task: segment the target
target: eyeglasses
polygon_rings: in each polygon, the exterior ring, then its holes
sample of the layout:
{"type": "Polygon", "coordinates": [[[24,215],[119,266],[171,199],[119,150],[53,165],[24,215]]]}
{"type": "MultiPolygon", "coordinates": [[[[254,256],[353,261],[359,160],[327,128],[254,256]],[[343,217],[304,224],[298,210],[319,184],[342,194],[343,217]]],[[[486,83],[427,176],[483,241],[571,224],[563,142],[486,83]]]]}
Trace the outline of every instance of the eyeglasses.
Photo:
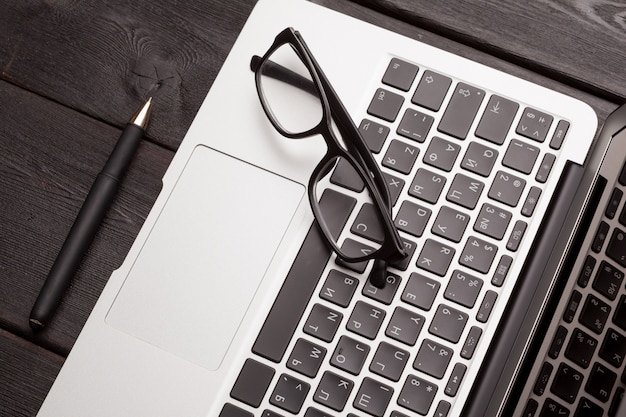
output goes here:
{"type": "Polygon", "coordinates": [[[322,135],[328,150],[311,174],[308,187],[310,204],[315,218],[326,241],[342,261],[352,263],[375,260],[370,277],[370,283],[380,287],[384,286],[387,262],[397,262],[406,257],[402,241],[392,219],[391,211],[392,203],[385,179],[354,123],[299,33],[290,27],[277,35],[273,44],[262,58],[253,56],[250,67],[255,73],[256,88],[263,108],[271,123],[281,135],[291,139],[299,139],[322,135]],[[374,224],[367,227],[376,231],[375,236],[367,234],[373,246],[367,250],[355,253],[341,246],[327,225],[324,213],[320,208],[318,194],[328,186],[332,170],[341,165],[354,172],[362,182],[361,200],[376,214],[373,218],[374,224]]]}

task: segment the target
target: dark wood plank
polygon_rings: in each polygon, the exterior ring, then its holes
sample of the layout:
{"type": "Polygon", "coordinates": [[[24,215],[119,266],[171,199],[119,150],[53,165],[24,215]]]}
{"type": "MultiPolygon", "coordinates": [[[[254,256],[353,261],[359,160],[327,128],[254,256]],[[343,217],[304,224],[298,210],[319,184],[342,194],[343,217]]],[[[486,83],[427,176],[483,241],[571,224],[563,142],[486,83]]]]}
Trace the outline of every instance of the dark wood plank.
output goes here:
{"type": "MultiPolygon", "coordinates": [[[[30,309],[47,274],[95,177],[102,167],[122,130],[98,121],[5,82],[0,82],[0,213],[0,326],[51,348],[64,356],[69,351],[111,272],[119,266],[140,228],[161,187],[161,179],[174,153],[146,141],[142,143],[118,194],[61,305],[54,320],[44,332],[34,335],[27,326],[30,309]]],[[[137,102],[123,110],[129,118],[141,103],[137,102]]]]}
{"type": "Polygon", "coordinates": [[[41,405],[62,365],[64,358],[24,340],[10,333],[0,329],[0,417],[34,417],[41,405]]]}

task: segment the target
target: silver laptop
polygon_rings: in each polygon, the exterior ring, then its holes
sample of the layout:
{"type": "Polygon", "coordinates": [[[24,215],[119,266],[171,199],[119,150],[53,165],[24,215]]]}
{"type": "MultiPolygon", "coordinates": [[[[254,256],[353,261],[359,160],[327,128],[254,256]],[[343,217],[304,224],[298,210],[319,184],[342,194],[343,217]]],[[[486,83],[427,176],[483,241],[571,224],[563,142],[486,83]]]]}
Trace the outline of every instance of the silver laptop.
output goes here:
{"type": "MultiPolygon", "coordinates": [[[[626,144],[620,132],[623,115],[617,112],[593,148],[598,120],[589,106],[569,97],[305,1],[297,0],[260,0],[253,11],[163,179],[163,189],[121,268],[113,273],[41,409],[39,417],[108,416],[218,416],[222,417],[331,416],[364,416],[605,415],[616,412],[625,385],[622,379],[626,308],[624,285],[624,167],[626,144]],[[257,90],[251,57],[265,55],[279,33],[290,27],[297,30],[353,121],[382,174],[368,179],[339,164],[317,168],[329,149],[321,135],[295,140],[280,133],[267,116],[257,90]],[[354,261],[358,256],[386,251],[387,236],[396,237],[402,255],[382,264],[377,261],[354,261]],[[388,210],[392,230],[379,242],[375,218],[388,210]],[[355,253],[351,263],[336,253],[355,253]]],[[[275,102],[297,123],[312,114],[292,102],[289,91],[303,93],[308,83],[284,83],[275,102]]],[[[318,74],[305,81],[319,85],[318,74]]],[[[319,101],[319,89],[308,96],[319,101]]]]}

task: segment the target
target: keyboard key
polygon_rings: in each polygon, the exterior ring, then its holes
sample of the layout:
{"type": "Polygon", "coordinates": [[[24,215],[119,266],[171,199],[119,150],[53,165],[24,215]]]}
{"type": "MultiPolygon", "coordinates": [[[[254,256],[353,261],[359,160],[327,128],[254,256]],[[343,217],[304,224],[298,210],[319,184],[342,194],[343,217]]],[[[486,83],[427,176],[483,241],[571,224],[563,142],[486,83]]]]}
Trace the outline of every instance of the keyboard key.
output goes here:
{"type": "Polygon", "coordinates": [[[478,272],[487,273],[490,269],[497,252],[497,247],[489,242],[474,237],[470,237],[467,242],[461,255],[459,261],[460,264],[468,267],[478,272]]]}
{"type": "Polygon", "coordinates": [[[492,204],[484,203],[474,225],[474,230],[478,232],[498,240],[502,240],[513,214],[492,204]]]}
{"type": "Polygon", "coordinates": [[[375,354],[369,369],[370,371],[393,381],[398,381],[404,369],[409,357],[409,352],[405,351],[385,342],[381,342],[375,354]]]}
{"type": "Polygon", "coordinates": [[[334,417],[329,414],[325,412],[323,412],[313,407],[308,407],[304,415],[304,417],[334,417]]]}
{"type": "Polygon", "coordinates": [[[612,320],[613,320],[613,323],[617,324],[621,329],[626,330],[626,295],[622,295],[616,308],[616,310],[612,320]]]}
{"type": "Polygon", "coordinates": [[[413,103],[429,109],[433,111],[439,111],[449,88],[451,84],[451,79],[447,77],[429,70],[424,72],[424,73],[412,98],[413,103]]]}
{"type": "Polygon", "coordinates": [[[523,113],[516,130],[516,133],[528,138],[541,142],[545,141],[547,133],[553,120],[553,117],[547,114],[532,108],[526,107],[523,113]]]}
{"type": "Polygon", "coordinates": [[[613,329],[608,329],[598,355],[616,368],[620,368],[626,355],[626,336],[619,332],[613,329]]]}
{"type": "Polygon", "coordinates": [[[581,323],[594,332],[598,334],[601,334],[603,330],[610,313],[611,307],[603,301],[590,293],[587,297],[579,318],[580,323],[581,323]]]}
{"type": "Polygon", "coordinates": [[[307,383],[291,376],[287,374],[282,374],[279,379],[277,384],[270,398],[270,403],[282,409],[295,414],[299,412],[310,389],[310,385],[307,383]]]}
{"type": "Polygon", "coordinates": [[[461,163],[461,167],[469,171],[485,177],[490,175],[499,153],[495,150],[477,142],[471,142],[469,145],[467,150],[461,163]]]}
{"type": "Polygon", "coordinates": [[[449,412],[451,408],[451,404],[449,402],[445,401],[441,400],[443,401],[440,401],[437,407],[433,416],[434,417],[447,417],[449,412]]]}
{"type": "Polygon", "coordinates": [[[617,377],[616,373],[615,373],[600,363],[594,363],[584,390],[605,404],[610,399],[610,395],[617,377]]]}
{"type": "Polygon", "coordinates": [[[402,307],[396,307],[385,332],[386,336],[411,346],[415,345],[419,334],[420,333],[425,321],[424,317],[420,315],[402,307]]]}
{"type": "Polygon", "coordinates": [[[387,305],[391,304],[396,292],[401,284],[401,277],[388,271],[385,278],[385,285],[382,289],[374,286],[368,280],[364,286],[362,292],[363,295],[387,305]]]}
{"type": "Polygon", "coordinates": [[[383,176],[386,182],[386,184],[390,194],[392,206],[395,206],[398,200],[403,188],[405,184],[404,180],[400,178],[390,174],[386,172],[382,172],[383,176]]]}
{"type": "Polygon", "coordinates": [[[451,171],[457,158],[461,148],[459,145],[436,136],[433,137],[425,154],[423,160],[424,163],[438,168],[447,172],[451,171]]]}
{"type": "Polygon", "coordinates": [[[492,199],[513,207],[517,206],[524,188],[526,184],[525,180],[514,175],[502,171],[498,171],[488,194],[492,199]]]}
{"type": "Polygon", "coordinates": [[[404,101],[403,96],[392,92],[382,88],[378,88],[367,110],[368,114],[375,116],[387,121],[392,122],[395,120],[401,108],[404,101]]]}
{"type": "Polygon", "coordinates": [[[408,192],[412,196],[431,203],[436,203],[441,193],[446,182],[446,178],[440,175],[425,169],[419,168],[408,192]]]}
{"type": "Polygon", "coordinates": [[[577,281],[578,285],[585,289],[592,277],[593,271],[595,267],[596,263],[595,258],[590,255],[588,255],[583,266],[577,281]]]}
{"type": "Polygon", "coordinates": [[[570,123],[564,120],[560,120],[558,123],[550,143],[549,147],[556,150],[560,149],[565,139],[568,129],[569,131],[570,123]]]}
{"type": "Polygon", "coordinates": [[[388,263],[393,267],[403,271],[406,271],[410,264],[414,254],[417,248],[417,244],[416,243],[402,237],[401,238],[402,244],[407,255],[405,258],[388,263]]]}
{"type": "Polygon", "coordinates": [[[513,251],[513,252],[517,251],[522,240],[527,227],[527,223],[521,220],[517,220],[512,230],[508,241],[506,246],[508,250],[513,251]]]}
{"type": "Polygon", "coordinates": [[[503,285],[512,264],[513,258],[507,255],[503,255],[500,260],[496,268],[493,276],[491,282],[494,286],[500,287],[503,285]]]}
{"type": "Polygon", "coordinates": [[[440,283],[436,281],[417,273],[412,273],[406,286],[401,298],[403,301],[427,311],[431,308],[440,287],[440,283]]]}
{"type": "Polygon", "coordinates": [[[492,95],[476,130],[476,136],[500,145],[504,143],[511,125],[519,107],[517,103],[496,95],[492,95]]]}
{"type": "Polygon", "coordinates": [[[460,242],[470,219],[470,216],[452,208],[447,206],[442,206],[435,220],[431,230],[433,234],[447,239],[456,243],[460,242]]]}
{"type": "Polygon", "coordinates": [[[417,266],[428,271],[440,276],[445,276],[454,256],[455,252],[453,248],[431,239],[427,239],[417,260],[417,266]]]}
{"type": "Polygon", "coordinates": [[[320,293],[320,297],[342,307],[347,307],[349,304],[356,290],[359,281],[355,278],[342,272],[335,270],[330,270],[325,283],[320,293]]]}
{"type": "Polygon", "coordinates": [[[543,395],[546,389],[551,375],[554,368],[549,362],[544,362],[538,376],[534,386],[533,391],[536,395],[541,396],[543,395]]]}
{"type": "Polygon", "coordinates": [[[380,383],[373,379],[366,377],[363,381],[353,403],[354,407],[375,417],[382,417],[385,412],[393,394],[393,389],[390,387],[380,383]]]}
{"type": "Polygon", "coordinates": [[[365,188],[365,184],[358,173],[346,159],[342,158],[341,157],[330,178],[330,182],[353,191],[360,192],[365,188]]]}
{"type": "MultiPolygon", "coordinates": [[[[361,242],[347,237],[341,245],[341,248],[344,253],[350,256],[360,256],[364,254],[368,254],[374,251],[374,248],[361,242]]],[[[363,273],[367,267],[368,261],[354,262],[347,262],[339,258],[335,259],[336,264],[342,266],[351,270],[358,273],[363,273]]]]}
{"type": "MultiPolygon", "coordinates": [[[[606,250],[607,255],[616,262],[623,267],[626,268],[626,233],[618,228],[616,228],[613,233],[606,250]]],[[[623,278],[623,272],[622,275],[623,278]]]]}
{"type": "Polygon", "coordinates": [[[330,364],[338,368],[355,375],[359,374],[364,364],[370,350],[369,346],[346,336],[341,336],[330,360],[330,364]]]}
{"type": "Polygon", "coordinates": [[[401,406],[422,415],[426,415],[429,411],[438,389],[437,385],[436,385],[414,375],[409,375],[403,386],[398,398],[397,403],[401,406]]]}
{"type": "Polygon", "coordinates": [[[454,301],[466,307],[471,308],[473,307],[477,299],[483,284],[483,280],[460,270],[454,270],[444,293],[444,297],[449,300],[454,301]]]}
{"type": "Polygon", "coordinates": [[[548,352],[548,356],[555,360],[558,357],[567,337],[568,332],[566,328],[562,326],[559,326],[553,340],[551,344],[548,352]]]}
{"type": "Polygon", "coordinates": [[[563,318],[565,322],[570,323],[572,322],[574,318],[579,306],[582,298],[582,294],[578,291],[574,290],[571,295],[569,300],[568,305],[564,313],[564,317],[563,318]]]}
{"type": "Polygon", "coordinates": [[[320,346],[305,339],[298,339],[290,357],[287,362],[287,367],[290,369],[312,378],[316,375],[327,352],[326,348],[320,346]]]}
{"type": "Polygon", "coordinates": [[[413,368],[436,378],[441,379],[444,375],[451,359],[453,355],[452,349],[446,347],[436,342],[426,338],[422,343],[417,355],[413,364],[413,368]]]}
{"type": "Polygon", "coordinates": [[[616,268],[606,261],[602,261],[594,279],[593,288],[611,300],[615,299],[623,281],[624,277],[624,273],[616,268]]]}
{"type": "Polygon", "coordinates": [[[481,328],[477,327],[478,326],[473,326],[470,330],[460,353],[460,356],[465,359],[471,359],[480,339],[482,332],[481,328]]]}
{"type": "Polygon", "coordinates": [[[547,398],[545,401],[540,414],[539,417],[568,417],[570,413],[566,407],[550,398],[547,398]]]}
{"type": "Polygon", "coordinates": [[[542,191],[539,187],[533,186],[530,190],[524,203],[521,212],[525,217],[531,217],[533,214],[538,202],[541,195],[542,191]]]}
{"type": "Polygon", "coordinates": [[[476,319],[482,323],[486,323],[488,320],[495,304],[497,299],[498,294],[495,291],[489,290],[485,294],[482,302],[478,312],[477,311],[476,319]]]}
{"type": "Polygon", "coordinates": [[[545,183],[548,179],[549,175],[556,160],[556,156],[552,154],[545,154],[535,178],[539,183],[545,183]]]}
{"type": "Polygon", "coordinates": [[[419,69],[418,66],[396,58],[392,58],[382,79],[383,83],[394,87],[404,91],[408,91],[412,84],[419,69]]]}
{"type": "Polygon", "coordinates": [[[601,252],[603,246],[608,234],[610,227],[606,222],[602,221],[599,226],[591,248],[595,253],[601,252]]]}
{"type": "Polygon", "coordinates": [[[536,413],[538,409],[538,405],[537,401],[533,399],[529,399],[524,410],[522,414],[522,417],[532,417],[536,416],[536,413]]]}
{"type": "Polygon", "coordinates": [[[383,125],[368,119],[363,119],[359,127],[359,132],[370,150],[375,153],[379,153],[380,152],[387,137],[390,131],[389,127],[383,125]]]}
{"type": "MultiPolygon", "coordinates": [[[[612,400],[610,407],[608,411],[608,416],[611,417],[616,417],[618,409],[623,399],[626,389],[620,386],[618,386],[612,400]]],[[[600,412],[602,412],[602,410],[599,406],[600,412]]],[[[622,416],[617,416],[620,417],[624,417],[622,416]]]]}
{"type": "Polygon", "coordinates": [[[458,391],[463,378],[468,367],[460,363],[456,363],[454,367],[444,391],[445,394],[451,397],[454,397],[458,391]]]}
{"type": "Polygon", "coordinates": [[[253,414],[238,407],[230,403],[226,403],[223,407],[218,417],[254,417],[253,414]]]}
{"type": "Polygon", "coordinates": [[[462,174],[456,174],[447,195],[447,200],[460,205],[471,210],[475,208],[484,188],[485,184],[462,174]]]}
{"type": "Polygon", "coordinates": [[[551,392],[555,394],[560,398],[569,403],[573,404],[578,394],[578,392],[583,381],[583,375],[572,367],[562,362],[559,366],[552,384],[551,387],[551,392]]]}
{"type": "MultiPolygon", "coordinates": [[[[601,407],[589,400],[584,397],[582,397],[579,403],[575,412],[574,417],[602,417],[604,413],[603,409],[601,407]]],[[[607,415],[611,416],[611,412],[607,415]]]]}
{"type": "Polygon", "coordinates": [[[391,142],[383,159],[382,165],[389,168],[404,174],[408,174],[412,169],[419,154],[419,149],[400,140],[394,139],[391,142]]]}
{"type": "MultiPolygon", "coordinates": [[[[353,388],[354,384],[351,380],[340,376],[334,373],[327,371],[323,375],[318,387],[313,397],[313,400],[330,408],[337,411],[342,411],[346,404],[349,396],[353,388]]],[[[326,414],[321,414],[319,415],[323,416],[326,414]]]]}
{"type": "Polygon", "coordinates": [[[347,329],[364,337],[371,339],[375,338],[385,316],[385,311],[382,309],[361,301],[358,301],[355,306],[346,326],[347,329]]]}
{"type": "Polygon", "coordinates": [[[446,340],[454,343],[458,342],[469,317],[466,313],[460,311],[448,306],[441,304],[438,308],[434,318],[429,328],[429,332],[446,340]]]}
{"type": "Polygon", "coordinates": [[[321,304],[315,304],[312,309],[306,322],[303,331],[308,334],[316,337],[324,341],[329,342],[333,339],[343,317],[343,314],[337,311],[331,309],[321,304]]]}
{"type": "Polygon", "coordinates": [[[610,219],[613,219],[616,215],[623,196],[623,192],[618,188],[614,188],[606,208],[605,212],[605,216],[610,219]]]}
{"type": "Polygon", "coordinates": [[[430,209],[407,200],[402,202],[400,209],[397,214],[394,223],[398,229],[417,237],[421,237],[424,231],[432,213],[430,209]]]}
{"type": "Polygon", "coordinates": [[[596,348],[598,344],[597,340],[580,329],[576,328],[573,332],[565,353],[565,356],[572,361],[583,368],[588,368],[592,359],[596,348]]]}
{"type": "Polygon", "coordinates": [[[426,139],[434,121],[433,117],[413,109],[407,109],[404,114],[397,129],[397,134],[420,143],[423,143],[426,139]]]}
{"type": "Polygon", "coordinates": [[[504,166],[511,168],[525,174],[529,174],[532,170],[540,152],[539,148],[522,141],[516,139],[512,139],[509,144],[507,151],[502,162],[504,166]]]}
{"type": "Polygon", "coordinates": [[[251,359],[247,359],[244,364],[234,385],[230,393],[231,397],[251,406],[256,408],[259,407],[275,373],[273,368],[251,359]]]}
{"type": "Polygon", "coordinates": [[[361,208],[351,228],[351,232],[357,235],[381,244],[384,239],[384,231],[380,221],[378,211],[373,204],[368,203],[364,203],[361,208]]]}
{"type": "Polygon", "coordinates": [[[464,83],[458,83],[453,93],[449,103],[438,126],[439,131],[460,139],[465,139],[474,120],[481,104],[485,96],[485,92],[482,90],[464,83]]]}

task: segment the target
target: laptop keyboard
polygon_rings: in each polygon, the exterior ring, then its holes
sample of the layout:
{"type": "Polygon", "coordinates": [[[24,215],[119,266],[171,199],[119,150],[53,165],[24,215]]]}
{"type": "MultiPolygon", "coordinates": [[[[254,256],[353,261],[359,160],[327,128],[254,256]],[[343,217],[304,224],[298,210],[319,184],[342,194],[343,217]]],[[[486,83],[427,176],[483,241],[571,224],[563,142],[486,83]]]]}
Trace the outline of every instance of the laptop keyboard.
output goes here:
{"type": "MultiPolygon", "coordinates": [[[[470,373],[481,364],[475,352],[499,323],[492,313],[498,302],[506,302],[511,289],[509,271],[516,262],[523,263],[526,253],[519,250],[531,223],[542,220],[536,209],[541,198],[550,198],[545,189],[570,124],[554,115],[394,57],[382,72],[359,128],[368,146],[380,163],[394,203],[394,219],[410,257],[401,263],[391,266],[383,290],[367,283],[367,263],[345,264],[328,250],[315,223],[311,227],[222,410],[220,417],[335,416],[405,417],[405,413],[441,417],[448,416],[470,373]]],[[[339,164],[320,200],[321,210],[333,210],[328,226],[333,233],[342,233],[344,244],[358,249],[377,237],[370,225],[373,208],[359,203],[360,180],[349,170],[339,164]]]]}
{"type": "Polygon", "coordinates": [[[552,340],[545,342],[549,344],[546,358],[536,379],[532,383],[532,398],[526,403],[523,415],[528,417],[573,416],[577,417],[614,416],[624,395],[626,384],[626,370],[623,365],[626,354],[626,292],[624,288],[624,273],[626,266],[626,207],[624,195],[626,191],[626,162],[612,191],[606,179],[600,176],[598,189],[610,195],[597,230],[593,231],[592,245],[586,256],[574,290],[569,298],[561,321],[552,340]]]}

